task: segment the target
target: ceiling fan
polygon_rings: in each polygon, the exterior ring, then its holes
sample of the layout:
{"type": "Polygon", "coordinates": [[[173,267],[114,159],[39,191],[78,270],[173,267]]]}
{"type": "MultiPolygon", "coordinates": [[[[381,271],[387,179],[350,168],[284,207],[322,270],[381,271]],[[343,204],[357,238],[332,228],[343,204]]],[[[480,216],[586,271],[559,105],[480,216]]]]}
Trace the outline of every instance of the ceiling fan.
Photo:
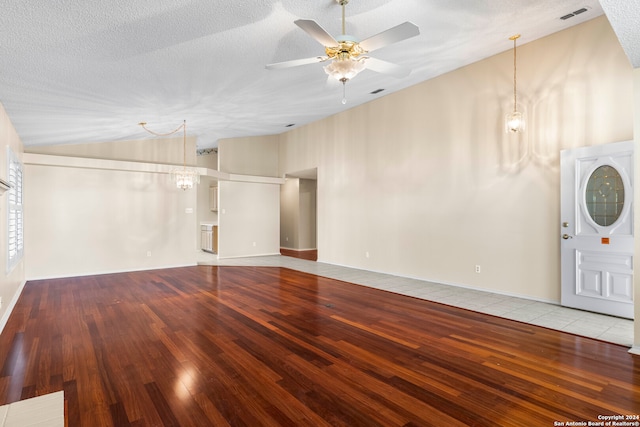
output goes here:
{"type": "MultiPolygon", "coordinates": [[[[343,83],[343,94],[346,83],[365,68],[374,71],[394,76],[400,78],[408,76],[412,72],[409,68],[371,57],[366,55],[375,50],[406,39],[419,35],[419,28],[411,22],[405,22],[359,42],[355,37],[346,34],[345,27],[345,7],[350,0],[335,0],[342,8],[342,34],[335,38],[313,20],[301,19],[294,21],[295,24],[325,47],[326,56],[321,56],[275,63],[266,65],[266,69],[280,69],[321,62],[332,61],[324,67],[326,73],[343,83]]],[[[346,103],[346,97],[343,96],[342,104],[346,103]]]]}

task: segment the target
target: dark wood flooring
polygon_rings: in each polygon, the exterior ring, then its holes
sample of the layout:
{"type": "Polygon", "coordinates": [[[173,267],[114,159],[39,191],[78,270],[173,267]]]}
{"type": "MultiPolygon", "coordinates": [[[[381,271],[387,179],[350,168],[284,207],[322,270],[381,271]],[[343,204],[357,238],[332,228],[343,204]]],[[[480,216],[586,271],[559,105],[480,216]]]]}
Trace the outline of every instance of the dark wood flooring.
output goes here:
{"type": "Polygon", "coordinates": [[[598,415],[637,416],[640,412],[640,357],[629,354],[624,347],[282,268],[214,267],[195,267],[28,282],[0,338],[0,405],[64,389],[66,420],[69,426],[535,426],[553,426],[561,422],[598,421],[598,415]]]}
{"type": "Polygon", "coordinates": [[[302,259],[306,260],[317,261],[317,249],[311,250],[296,250],[281,248],[280,251],[281,255],[302,259]]]}

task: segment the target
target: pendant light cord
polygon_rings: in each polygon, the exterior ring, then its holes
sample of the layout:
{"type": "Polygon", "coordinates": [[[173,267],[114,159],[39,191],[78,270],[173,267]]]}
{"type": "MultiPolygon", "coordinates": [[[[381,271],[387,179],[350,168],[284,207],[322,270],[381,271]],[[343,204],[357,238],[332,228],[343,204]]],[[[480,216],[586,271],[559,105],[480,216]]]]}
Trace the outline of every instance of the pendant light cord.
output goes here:
{"type": "Polygon", "coordinates": [[[513,88],[514,94],[514,112],[518,111],[517,110],[517,70],[516,63],[517,65],[516,58],[516,41],[520,36],[520,34],[517,34],[509,38],[514,41],[513,55],[514,67],[513,65],[514,73],[514,79],[513,77],[514,84],[514,90],[513,88]]]}
{"type": "Polygon", "coordinates": [[[186,120],[183,120],[183,126],[182,124],[183,132],[183,169],[186,170],[186,120]]]}
{"type": "Polygon", "coordinates": [[[167,133],[161,133],[155,132],[151,130],[146,127],[147,122],[140,122],[139,124],[144,130],[153,135],[162,137],[164,136],[168,136],[172,135],[176,133],[182,129],[183,131],[183,167],[186,171],[186,120],[183,120],[183,124],[174,130],[167,133]]]}

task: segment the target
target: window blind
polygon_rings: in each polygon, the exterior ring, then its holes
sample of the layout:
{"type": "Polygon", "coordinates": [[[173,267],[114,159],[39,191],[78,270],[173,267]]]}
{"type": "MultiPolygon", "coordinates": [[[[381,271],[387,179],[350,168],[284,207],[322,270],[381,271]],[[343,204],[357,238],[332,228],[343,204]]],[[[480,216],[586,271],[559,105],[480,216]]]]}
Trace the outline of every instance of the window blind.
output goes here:
{"type": "Polygon", "coordinates": [[[22,257],[24,249],[23,181],[23,169],[22,164],[10,148],[8,148],[8,168],[8,180],[10,187],[7,198],[8,202],[7,253],[7,272],[11,271],[22,257]]]}

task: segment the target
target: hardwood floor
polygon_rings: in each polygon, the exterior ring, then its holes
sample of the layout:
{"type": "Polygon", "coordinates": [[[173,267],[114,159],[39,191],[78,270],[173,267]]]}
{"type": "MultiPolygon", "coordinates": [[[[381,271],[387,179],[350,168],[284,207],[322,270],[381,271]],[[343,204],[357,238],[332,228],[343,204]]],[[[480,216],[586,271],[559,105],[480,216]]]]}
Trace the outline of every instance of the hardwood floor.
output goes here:
{"type": "Polygon", "coordinates": [[[640,357],[629,354],[624,347],[282,268],[262,267],[200,267],[195,267],[28,282],[0,338],[0,405],[64,389],[66,420],[69,426],[263,426],[424,426],[553,426],[555,422],[598,421],[598,415],[640,415],[640,357]]]}
{"type": "Polygon", "coordinates": [[[296,250],[281,248],[280,251],[281,255],[312,261],[317,261],[317,249],[311,250],[296,250]]]}

